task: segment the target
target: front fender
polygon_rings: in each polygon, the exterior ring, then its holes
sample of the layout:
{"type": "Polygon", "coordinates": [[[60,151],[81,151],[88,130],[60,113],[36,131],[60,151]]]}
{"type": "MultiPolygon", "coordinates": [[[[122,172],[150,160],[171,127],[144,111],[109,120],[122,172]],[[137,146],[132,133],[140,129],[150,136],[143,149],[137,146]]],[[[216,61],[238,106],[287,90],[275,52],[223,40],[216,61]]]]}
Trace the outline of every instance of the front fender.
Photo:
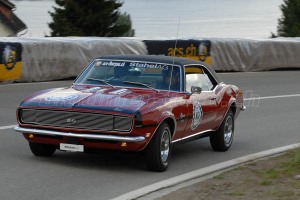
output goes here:
{"type": "Polygon", "coordinates": [[[165,121],[167,122],[170,127],[171,131],[172,137],[173,138],[175,134],[177,125],[176,119],[173,113],[172,113],[168,111],[164,112],[161,115],[160,120],[160,124],[165,121]]]}

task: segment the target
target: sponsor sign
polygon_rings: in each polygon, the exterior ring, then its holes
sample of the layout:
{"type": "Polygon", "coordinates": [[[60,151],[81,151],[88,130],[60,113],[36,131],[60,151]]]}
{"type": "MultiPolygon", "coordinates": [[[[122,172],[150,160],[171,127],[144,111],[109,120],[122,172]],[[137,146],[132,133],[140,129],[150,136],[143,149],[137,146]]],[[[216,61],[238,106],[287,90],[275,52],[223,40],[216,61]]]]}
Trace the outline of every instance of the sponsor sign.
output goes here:
{"type": "Polygon", "coordinates": [[[21,75],[22,69],[22,61],[21,57],[22,53],[22,47],[20,43],[12,43],[0,42],[0,81],[15,80],[19,79],[21,75]]]}
{"type": "Polygon", "coordinates": [[[211,47],[211,41],[207,40],[177,40],[177,44],[176,45],[176,40],[145,40],[144,42],[146,45],[148,50],[148,54],[153,55],[164,55],[168,56],[185,57],[190,59],[197,60],[204,62],[207,64],[211,64],[211,57],[210,53],[211,47]]]}

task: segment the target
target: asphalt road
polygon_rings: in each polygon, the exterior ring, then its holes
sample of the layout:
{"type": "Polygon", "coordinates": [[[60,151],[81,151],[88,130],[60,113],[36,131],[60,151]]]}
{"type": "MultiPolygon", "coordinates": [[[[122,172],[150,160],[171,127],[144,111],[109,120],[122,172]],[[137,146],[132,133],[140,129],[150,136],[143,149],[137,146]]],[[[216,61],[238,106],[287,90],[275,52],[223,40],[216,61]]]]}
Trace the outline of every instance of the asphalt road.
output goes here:
{"type": "Polygon", "coordinates": [[[173,148],[171,163],[168,171],[161,173],[149,172],[141,155],[133,153],[129,154],[110,152],[106,152],[94,155],[79,153],[56,152],[55,156],[51,158],[39,158],[32,155],[27,143],[21,134],[14,132],[12,128],[7,128],[7,126],[16,124],[15,115],[15,110],[19,102],[26,96],[36,91],[48,88],[69,86],[72,81],[61,81],[45,83],[31,83],[4,85],[0,85],[0,181],[0,199],[7,200],[21,199],[26,200],[49,200],[79,200],[83,199],[90,200],[106,200],[145,186],[188,172],[242,156],[270,149],[300,142],[299,124],[300,114],[300,71],[276,71],[272,72],[248,73],[231,73],[219,74],[223,82],[236,84],[245,91],[247,100],[247,110],[240,115],[236,122],[235,137],[232,148],[228,152],[222,153],[212,151],[208,139],[204,139],[179,145],[173,148]],[[258,100],[257,97],[271,97],[258,100]],[[283,95],[295,95],[293,96],[281,96],[283,95]]]}

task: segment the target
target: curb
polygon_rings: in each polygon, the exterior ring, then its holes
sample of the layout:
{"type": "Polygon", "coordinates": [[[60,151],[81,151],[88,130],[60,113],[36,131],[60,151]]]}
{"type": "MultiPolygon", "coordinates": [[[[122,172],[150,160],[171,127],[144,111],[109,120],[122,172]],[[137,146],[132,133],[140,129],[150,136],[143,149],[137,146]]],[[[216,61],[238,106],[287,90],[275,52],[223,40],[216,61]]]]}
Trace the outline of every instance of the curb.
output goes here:
{"type": "MultiPolygon", "coordinates": [[[[177,189],[187,186],[185,185],[179,186],[179,185],[187,182],[193,180],[224,170],[228,169],[241,164],[267,157],[282,153],[286,151],[300,147],[300,143],[294,144],[265,151],[241,157],[227,161],[207,167],[193,171],[162,181],[146,186],[122,195],[112,199],[113,200],[129,200],[141,198],[150,199],[145,196],[149,195],[153,195],[155,193],[160,193],[164,189],[174,187],[177,189]]],[[[205,179],[196,181],[199,182],[205,180],[205,179]]],[[[162,196],[160,195],[156,195],[157,197],[162,196]]],[[[162,194],[165,195],[166,193],[162,194]]]]}

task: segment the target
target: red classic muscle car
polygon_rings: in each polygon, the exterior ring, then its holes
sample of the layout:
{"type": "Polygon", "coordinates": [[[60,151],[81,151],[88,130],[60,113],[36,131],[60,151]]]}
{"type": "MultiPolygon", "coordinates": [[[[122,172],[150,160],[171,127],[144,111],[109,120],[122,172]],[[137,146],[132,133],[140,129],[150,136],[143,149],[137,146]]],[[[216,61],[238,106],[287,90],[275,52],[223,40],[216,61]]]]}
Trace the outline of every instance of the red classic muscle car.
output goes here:
{"type": "Polygon", "coordinates": [[[164,171],[168,168],[171,154],[171,147],[175,143],[208,136],[212,147],[216,151],[227,151],[232,144],[234,133],[234,120],[244,108],[243,103],[243,92],[237,87],[233,85],[227,85],[219,80],[213,69],[201,62],[188,59],[162,56],[120,55],[122,56],[106,56],[95,59],[90,63],[69,88],[60,88],[45,90],[34,94],[26,98],[17,109],[17,119],[19,124],[14,130],[22,133],[28,141],[32,153],[37,156],[52,156],[57,149],[65,151],[84,152],[90,149],[109,149],[129,151],[144,151],[146,163],[151,170],[158,171],[164,171]]]}

